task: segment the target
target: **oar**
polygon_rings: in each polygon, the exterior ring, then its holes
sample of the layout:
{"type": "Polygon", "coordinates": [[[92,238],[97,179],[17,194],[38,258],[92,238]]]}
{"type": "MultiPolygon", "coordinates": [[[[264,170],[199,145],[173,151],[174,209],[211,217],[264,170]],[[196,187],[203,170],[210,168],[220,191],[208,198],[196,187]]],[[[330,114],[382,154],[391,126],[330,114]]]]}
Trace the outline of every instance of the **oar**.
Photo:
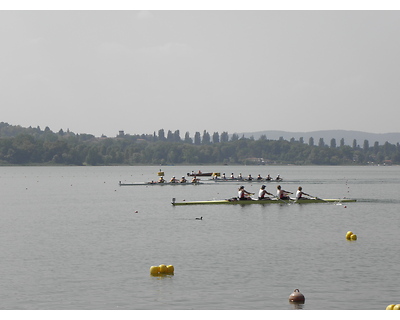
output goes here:
{"type": "Polygon", "coordinates": [[[254,193],[248,193],[249,197],[250,196],[250,200],[256,200],[251,197],[251,196],[256,194],[254,193]]]}
{"type": "Polygon", "coordinates": [[[285,204],[290,205],[290,203],[283,200],[275,196],[273,197],[275,198],[279,201],[280,201],[285,204]]]}
{"type": "Polygon", "coordinates": [[[329,202],[324,200],[324,199],[314,196],[304,193],[304,194],[308,196],[316,199],[324,202],[329,202]]]}

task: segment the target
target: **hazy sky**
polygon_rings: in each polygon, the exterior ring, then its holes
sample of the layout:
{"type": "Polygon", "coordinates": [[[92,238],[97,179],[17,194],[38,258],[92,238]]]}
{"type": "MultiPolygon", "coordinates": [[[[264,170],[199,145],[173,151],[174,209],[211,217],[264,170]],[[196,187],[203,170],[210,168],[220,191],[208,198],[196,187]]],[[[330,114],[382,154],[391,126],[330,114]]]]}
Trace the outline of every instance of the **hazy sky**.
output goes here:
{"type": "Polygon", "coordinates": [[[400,132],[400,11],[198,11],[107,11],[0,11],[0,89],[1,121],[15,125],[49,127],[54,131],[69,129],[76,133],[104,134],[113,138],[121,129],[130,134],[152,133],[160,129],[185,132],[245,132],[266,130],[309,131],[334,129],[355,130],[379,133],[400,132]]]}

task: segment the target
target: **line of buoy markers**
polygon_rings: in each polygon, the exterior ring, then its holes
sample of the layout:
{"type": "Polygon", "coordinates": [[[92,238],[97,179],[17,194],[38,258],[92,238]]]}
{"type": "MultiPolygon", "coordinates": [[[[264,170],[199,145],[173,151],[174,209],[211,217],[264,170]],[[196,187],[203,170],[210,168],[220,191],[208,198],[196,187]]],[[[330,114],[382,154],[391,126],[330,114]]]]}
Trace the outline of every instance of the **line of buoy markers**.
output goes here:
{"type": "MultiPolygon", "coordinates": [[[[151,266],[150,269],[150,274],[151,276],[155,276],[172,275],[174,274],[174,267],[175,266],[171,265],[160,264],[159,266],[151,266]]],[[[295,289],[293,293],[289,296],[289,301],[290,303],[299,304],[304,304],[305,302],[305,298],[303,294],[298,290],[300,289],[295,289]]],[[[346,239],[352,241],[358,240],[357,239],[357,235],[352,232],[353,231],[348,231],[346,235],[346,239]]],[[[400,304],[391,304],[386,307],[386,310],[400,310],[400,304]]],[[[198,219],[200,218],[195,218],[198,219]]]]}
{"type": "Polygon", "coordinates": [[[168,265],[168,266],[164,264],[160,264],[159,266],[151,266],[150,269],[150,275],[154,276],[165,275],[170,274],[170,275],[174,274],[174,266],[172,265],[168,265]]]}

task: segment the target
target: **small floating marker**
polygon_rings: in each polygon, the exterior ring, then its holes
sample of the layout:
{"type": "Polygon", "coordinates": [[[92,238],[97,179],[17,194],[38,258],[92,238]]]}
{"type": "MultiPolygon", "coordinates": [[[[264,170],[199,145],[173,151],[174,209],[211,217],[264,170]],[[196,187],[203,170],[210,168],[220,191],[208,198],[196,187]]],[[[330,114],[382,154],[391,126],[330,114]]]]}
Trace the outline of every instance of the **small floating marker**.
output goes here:
{"type": "Polygon", "coordinates": [[[153,276],[158,276],[173,275],[174,273],[174,266],[172,265],[168,265],[162,264],[158,266],[151,266],[150,269],[150,275],[153,276]]]}
{"type": "Polygon", "coordinates": [[[168,265],[167,268],[167,273],[169,274],[173,274],[174,272],[174,266],[172,265],[168,265]]]}
{"type": "Polygon", "coordinates": [[[163,273],[167,273],[168,270],[166,265],[165,264],[161,264],[160,266],[159,264],[159,272],[163,274],[163,273]]]}
{"type": "Polygon", "coordinates": [[[393,308],[392,310],[400,310],[400,304],[396,304],[393,308]]]}
{"type": "Polygon", "coordinates": [[[289,296],[289,300],[291,303],[295,303],[304,304],[305,302],[305,298],[303,294],[301,293],[300,293],[299,289],[295,289],[293,293],[289,296]]]}
{"type": "Polygon", "coordinates": [[[352,237],[353,233],[352,231],[348,231],[346,235],[346,239],[349,240],[351,240],[351,235],[352,237]]]}
{"type": "Polygon", "coordinates": [[[150,274],[153,275],[158,275],[159,273],[159,266],[151,266],[150,269],[150,274]]]}
{"type": "Polygon", "coordinates": [[[346,235],[346,239],[350,241],[354,241],[357,240],[357,235],[350,231],[348,231],[346,235]]]}
{"type": "Polygon", "coordinates": [[[137,209],[135,212],[136,213],[138,213],[137,209]]]}
{"type": "Polygon", "coordinates": [[[204,218],[202,217],[198,218],[195,219],[197,220],[202,220],[204,218]]]}

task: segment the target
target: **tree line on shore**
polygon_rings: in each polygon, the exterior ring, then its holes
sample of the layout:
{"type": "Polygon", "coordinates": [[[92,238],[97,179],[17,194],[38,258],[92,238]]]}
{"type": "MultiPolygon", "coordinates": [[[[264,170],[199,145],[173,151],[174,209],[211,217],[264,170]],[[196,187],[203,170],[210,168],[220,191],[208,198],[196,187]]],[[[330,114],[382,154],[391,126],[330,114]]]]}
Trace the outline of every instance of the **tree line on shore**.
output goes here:
{"type": "Polygon", "coordinates": [[[202,133],[196,132],[192,138],[187,131],[182,139],[179,130],[166,132],[162,129],[152,134],[130,135],[120,131],[116,137],[110,138],[104,136],[96,137],[90,134],[76,134],[72,132],[60,130],[55,133],[47,127],[43,130],[38,128],[15,126],[0,122],[0,165],[134,165],[174,165],[197,164],[249,164],[331,165],[400,164],[400,145],[386,142],[381,146],[377,141],[370,145],[369,140],[364,140],[361,147],[354,139],[351,145],[346,145],[344,140],[331,139],[328,144],[321,138],[310,138],[306,143],[303,138],[286,140],[282,138],[278,140],[269,140],[265,135],[256,140],[252,137],[248,138],[240,137],[236,134],[230,135],[226,132],[209,134],[205,129],[202,133]]]}

